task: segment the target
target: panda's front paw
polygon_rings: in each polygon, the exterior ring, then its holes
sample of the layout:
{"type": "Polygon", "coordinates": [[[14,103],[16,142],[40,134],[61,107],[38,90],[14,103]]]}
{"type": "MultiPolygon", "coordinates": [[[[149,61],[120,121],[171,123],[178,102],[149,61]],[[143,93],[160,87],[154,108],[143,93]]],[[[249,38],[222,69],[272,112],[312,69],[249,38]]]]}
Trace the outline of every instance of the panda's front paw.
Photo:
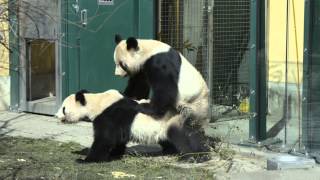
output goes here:
{"type": "Polygon", "coordinates": [[[146,103],[150,103],[150,99],[141,99],[136,101],[140,104],[146,103]]]}

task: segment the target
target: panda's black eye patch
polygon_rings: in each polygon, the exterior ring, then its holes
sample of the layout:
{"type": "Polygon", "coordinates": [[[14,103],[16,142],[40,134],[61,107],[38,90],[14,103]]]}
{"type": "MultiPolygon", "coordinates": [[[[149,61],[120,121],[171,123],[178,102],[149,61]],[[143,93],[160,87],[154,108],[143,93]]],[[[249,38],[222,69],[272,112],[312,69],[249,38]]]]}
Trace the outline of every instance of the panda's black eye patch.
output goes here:
{"type": "Polygon", "coordinates": [[[65,115],[65,108],[64,106],[62,110],[64,115],[65,115]]]}
{"type": "Polygon", "coordinates": [[[129,74],[130,74],[130,72],[127,65],[125,63],[121,62],[119,64],[122,69],[129,74]]]}

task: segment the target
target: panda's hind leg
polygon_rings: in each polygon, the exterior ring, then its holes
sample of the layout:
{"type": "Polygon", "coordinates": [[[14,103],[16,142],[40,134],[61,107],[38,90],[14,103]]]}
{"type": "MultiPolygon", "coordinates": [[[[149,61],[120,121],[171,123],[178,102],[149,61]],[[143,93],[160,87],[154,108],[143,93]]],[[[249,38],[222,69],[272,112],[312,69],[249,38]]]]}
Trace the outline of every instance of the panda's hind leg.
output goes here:
{"type": "Polygon", "coordinates": [[[210,150],[211,150],[209,146],[206,142],[207,138],[205,135],[205,132],[200,129],[194,129],[189,127],[184,129],[189,139],[189,141],[191,148],[195,153],[192,154],[192,156],[195,160],[198,163],[207,161],[211,159],[210,150]]]}
{"type": "Polygon", "coordinates": [[[110,159],[114,160],[119,159],[121,159],[125,153],[126,148],[126,144],[122,144],[118,145],[114,148],[111,150],[110,155],[110,159]]]}
{"type": "Polygon", "coordinates": [[[181,155],[179,158],[180,161],[195,162],[199,163],[210,160],[211,158],[209,153],[210,149],[205,145],[203,138],[202,132],[196,130],[187,126],[181,127],[179,127],[173,126],[169,128],[168,133],[168,139],[176,148],[181,155]]]}
{"type": "Polygon", "coordinates": [[[175,145],[171,143],[171,142],[167,140],[162,140],[164,141],[160,141],[159,143],[162,148],[162,154],[165,155],[170,155],[177,154],[179,152],[175,146],[175,145]]]}
{"type": "Polygon", "coordinates": [[[191,103],[183,103],[178,105],[177,109],[179,113],[183,118],[184,119],[189,121],[189,125],[194,126],[202,126],[202,125],[207,123],[209,119],[209,107],[207,98],[200,98],[191,103]]]}
{"type": "Polygon", "coordinates": [[[96,162],[110,161],[110,152],[112,148],[112,144],[111,146],[104,138],[95,138],[93,143],[88,154],[84,160],[82,159],[77,159],[77,162],[81,163],[96,162]]]}

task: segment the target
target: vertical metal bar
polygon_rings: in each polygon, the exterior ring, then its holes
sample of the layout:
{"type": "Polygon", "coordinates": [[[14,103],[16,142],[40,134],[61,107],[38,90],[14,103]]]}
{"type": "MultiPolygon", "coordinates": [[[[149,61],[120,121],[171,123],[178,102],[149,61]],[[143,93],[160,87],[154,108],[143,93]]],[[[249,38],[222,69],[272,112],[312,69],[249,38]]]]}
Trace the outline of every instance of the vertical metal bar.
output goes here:
{"type": "Polygon", "coordinates": [[[68,63],[67,59],[68,55],[68,52],[66,47],[61,44],[66,43],[68,43],[68,28],[67,24],[65,20],[68,19],[68,8],[67,0],[62,0],[60,4],[59,9],[60,7],[60,26],[59,31],[61,36],[59,36],[59,46],[60,54],[59,52],[60,69],[59,73],[60,78],[59,80],[61,93],[60,94],[59,104],[62,103],[62,99],[63,99],[67,96],[69,87],[68,82],[68,78],[66,78],[66,74],[68,67],[68,63]]]}
{"type": "Polygon", "coordinates": [[[62,59],[61,52],[62,36],[61,38],[62,31],[61,20],[63,16],[62,15],[61,5],[63,4],[62,1],[58,1],[57,4],[58,9],[57,10],[58,21],[57,24],[56,32],[55,51],[55,81],[56,99],[56,111],[58,108],[62,103],[62,85],[62,73],[61,69],[62,65],[61,60],[62,59]]]}
{"type": "Polygon", "coordinates": [[[301,93],[300,86],[301,88],[300,75],[299,57],[298,43],[297,32],[297,31],[295,7],[295,3],[296,2],[292,1],[293,20],[294,24],[295,40],[296,61],[297,77],[297,85],[298,103],[298,136],[299,140],[298,145],[299,143],[299,149],[301,146],[301,93]]]}
{"type": "Polygon", "coordinates": [[[249,138],[252,140],[258,141],[262,140],[266,138],[266,78],[265,55],[265,47],[264,43],[265,35],[265,14],[264,7],[265,5],[264,0],[260,1],[255,0],[251,0],[250,9],[250,41],[249,39],[250,63],[249,67],[250,75],[249,81],[250,91],[250,112],[252,115],[249,122],[249,138]]]}
{"type": "Polygon", "coordinates": [[[161,11],[162,13],[161,5],[162,1],[161,3],[162,0],[157,0],[156,10],[157,12],[156,23],[157,21],[156,34],[156,39],[160,40],[161,41],[162,41],[161,36],[162,28],[161,23],[162,25],[162,20],[161,11]]]}
{"type": "Polygon", "coordinates": [[[288,109],[289,105],[288,104],[288,69],[288,62],[289,44],[289,0],[286,0],[286,39],[285,62],[285,96],[284,94],[285,102],[284,100],[285,104],[284,103],[285,108],[284,108],[286,112],[284,112],[285,116],[284,115],[285,119],[284,138],[284,143],[287,144],[287,130],[288,114],[289,110],[288,109]]]}
{"type": "Polygon", "coordinates": [[[213,91],[212,93],[213,85],[213,48],[212,44],[213,40],[213,14],[214,0],[209,0],[208,5],[209,3],[210,9],[210,10],[208,13],[208,21],[207,38],[207,51],[208,71],[207,76],[208,74],[207,82],[208,80],[208,86],[210,91],[209,98],[209,113],[210,121],[212,121],[213,97],[213,91]]]}
{"type": "Polygon", "coordinates": [[[14,0],[10,0],[8,4],[9,12],[10,25],[9,40],[9,49],[10,47],[9,62],[10,60],[9,66],[10,82],[11,80],[10,87],[10,109],[13,110],[18,110],[19,106],[20,97],[19,74],[19,56],[20,52],[19,45],[19,30],[18,9],[18,2],[14,0]]]}
{"type": "Polygon", "coordinates": [[[24,41],[27,43],[25,43],[26,47],[25,49],[26,53],[24,58],[20,59],[23,60],[27,61],[26,62],[25,66],[21,66],[25,68],[25,73],[27,77],[25,79],[28,81],[25,84],[25,86],[23,88],[26,94],[25,103],[27,103],[29,97],[29,101],[33,100],[32,99],[32,93],[33,95],[32,88],[32,53],[32,41],[34,40],[29,39],[24,41]]]}
{"type": "MultiPolygon", "coordinates": [[[[177,42],[180,42],[180,38],[179,34],[180,30],[179,31],[180,24],[179,26],[180,21],[178,20],[180,20],[179,13],[180,8],[179,4],[180,6],[179,2],[180,4],[179,0],[176,0],[176,28],[175,26],[176,30],[175,29],[176,33],[177,42]]],[[[182,47],[180,51],[182,52],[183,48],[182,47]]],[[[180,43],[179,44],[180,46],[180,43]]]]}
{"type": "Polygon", "coordinates": [[[265,23],[265,7],[266,3],[264,2],[267,0],[260,0],[258,4],[259,22],[258,35],[259,39],[258,41],[259,45],[257,51],[258,49],[258,62],[257,66],[259,79],[256,80],[258,80],[259,88],[259,113],[258,118],[259,116],[259,120],[258,126],[259,124],[258,132],[259,134],[257,139],[259,140],[263,140],[267,138],[266,135],[267,130],[266,126],[267,124],[266,120],[267,110],[267,77],[266,68],[267,70],[266,64],[265,37],[266,33],[265,28],[266,30],[265,23]]]}
{"type": "Polygon", "coordinates": [[[309,67],[311,60],[311,46],[312,34],[313,34],[311,26],[312,24],[311,17],[312,19],[313,10],[312,6],[313,7],[312,3],[314,3],[310,0],[305,0],[304,22],[304,40],[303,61],[303,87],[302,116],[302,142],[305,147],[310,148],[311,148],[311,144],[309,141],[310,136],[311,138],[310,130],[309,132],[308,127],[310,127],[310,102],[310,92],[308,91],[310,82],[310,70],[309,72],[310,67],[309,67]]]}
{"type": "Polygon", "coordinates": [[[257,115],[257,94],[256,92],[257,88],[256,65],[257,67],[256,61],[257,53],[256,46],[257,36],[256,38],[257,30],[257,4],[256,0],[251,0],[250,9],[250,28],[249,53],[250,60],[249,71],[250,75],[249,79],[250,95],[250,111],[251,115],[249,123],[249,138],[254,141],[257,137],[257,120],[258,122],[257,115]]]}

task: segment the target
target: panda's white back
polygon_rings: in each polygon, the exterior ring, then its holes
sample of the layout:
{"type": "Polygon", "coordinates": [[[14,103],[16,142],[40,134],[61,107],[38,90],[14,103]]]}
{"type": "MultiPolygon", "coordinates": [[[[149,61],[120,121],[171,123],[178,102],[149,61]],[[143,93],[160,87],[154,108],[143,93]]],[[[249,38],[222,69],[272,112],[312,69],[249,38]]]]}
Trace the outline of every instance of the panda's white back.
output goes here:
{"type": "Polygon", "coordinates": [[[159,119],[154,119],[153,117],[140,113],[138,113],[135,117],[135,118],[131,126],[131,131],[132,141],[133,141],[146,144],[153,144],[157,143],[162,140],[166,140],[167,138],[167,130],[172,126],[176,125],[175,123],[179,122],[176,118],[181,118],[179,114],[174,116],[166,114],[163,118],[159,119]]]}
{"type": "Polygon", "coordinates": [[[199,97],[208,94],[209,92],[208,88],[205,81],[204,81],[200,72],[195,69],[188,60],[186,60],[184,56],[180,54],[181,60],[181,65],[178,84],[179,93],[179,97],[178,101],[181,102],[179,101],[186,102],[184,103],[190,102],[199,97]]]}

